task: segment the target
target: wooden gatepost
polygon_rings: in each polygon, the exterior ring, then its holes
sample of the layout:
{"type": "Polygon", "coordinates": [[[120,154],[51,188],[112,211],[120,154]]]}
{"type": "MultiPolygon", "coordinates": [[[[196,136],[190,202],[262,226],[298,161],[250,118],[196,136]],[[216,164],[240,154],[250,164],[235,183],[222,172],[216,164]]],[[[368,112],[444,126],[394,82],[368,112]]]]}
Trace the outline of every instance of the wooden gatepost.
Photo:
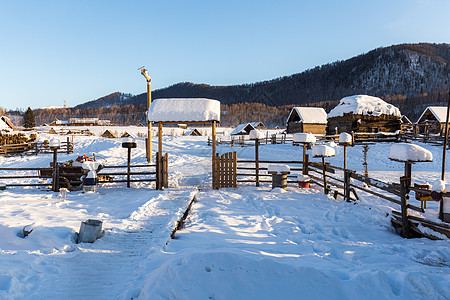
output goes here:
{"type": "Polygon", "coordinates": [[[215,163],[215,173],[213,177],[214,185],[214,189],[232,187],[237,187],[237,152],[229,152],[221,155],[216,154],[215,163]]]}
{"type": "Polygon", "coordinates": [[[157,161],[157,189],[161,189],[168,186],[168,181],[167,154],[163,156],[162,145],[162,130],[163,124],[211,124],[212,128],[211,144],[212,146],[212,176],[213,178],[212,187],[215,188],[216,176],[216,164],[215,160],[216,154],[216,123],[220,122],[220,103],[218,100],[203,98],[169,98],[165,99],[156,99],[151,104],[146,118],[151,122],[158,123],[158,148],[157,161]]]}

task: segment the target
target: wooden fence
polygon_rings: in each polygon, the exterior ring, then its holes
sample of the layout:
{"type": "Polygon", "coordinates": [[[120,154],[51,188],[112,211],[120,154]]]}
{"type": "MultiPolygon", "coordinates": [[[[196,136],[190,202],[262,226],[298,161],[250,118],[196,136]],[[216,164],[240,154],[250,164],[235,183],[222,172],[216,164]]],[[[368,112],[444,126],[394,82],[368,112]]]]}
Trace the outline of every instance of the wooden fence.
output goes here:
{"type": "Polygon", "coordinates": [[[237,187],[237,156],[236,152],[230,152],[220,155],[216,154],[214,161],[215,166],[214,168],[213,185],[214,189],[222,188],[227,187],[237,187]]]}
{"type": "MultiPolygon", "coordinates": [[[[28,143],[14,144],[8,144],[0,146],[0,155],[18,155],[29,154],[33,155],[54,153],[49,147],[49,143],[37,142],[26,142],[28,143]]],[[[58,149],[58,153],[66,153],[68,154],[73,153],[74,146],[73,141],[73,137],[67,137],[67,141],[61,141],[60,149],[58,149]]]]}
{"type": "MultiPolygon", "coordinates": [[[[321,186],[326,194],[332,191],[335,198],[340,196],[346,201],[353,201],[359,199],[356,189],[396,204],[400,206],[400,211],[393,210],[393,216],[392,221],[393,225],[400,228],[402,236],[406,238],[420,236],[425,236],[434,239],[438,238],[420,230],[418,224],[427,227],[444,234],[450,237],[450,224],[433,222],[424,218],[411,216],[407,211],[412,210],[424,213],[424,208],[408,203],[410,190],[416,193],[428,194],[432,191],[411,187],[411,177],[402,176],[399,183],[390,183],[359,174],[355,171],[346,169],[326,163],[314,162],[310,162],[307,154],[304,161],[291,161],[259,160],[257,154],[255,160],[236,160],[236,183],[255,183],[256,187],[262,184],[272,182],[272,175],[267,173],[267,164],[284,164],[290,166],[291,172],[296,172],[309,175],[312,183],[321,186]]],[[[217,164],[220,174],[229,174],[224,168],[228,167],[225,162],[217,164]]],[[[296,175],[291,173],[288,177],[288,184],[297,184],[296,175]]],[[[450,197],[450,193],[440,193],[438,198],[446,197],[450,197]]]]}

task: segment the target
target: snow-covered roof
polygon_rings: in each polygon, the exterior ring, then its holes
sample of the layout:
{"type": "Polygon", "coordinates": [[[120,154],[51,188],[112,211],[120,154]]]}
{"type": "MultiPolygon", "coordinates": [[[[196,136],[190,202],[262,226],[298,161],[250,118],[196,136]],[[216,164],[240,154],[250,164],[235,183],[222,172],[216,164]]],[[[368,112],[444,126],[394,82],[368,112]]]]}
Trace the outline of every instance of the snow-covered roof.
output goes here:
{"type": "Polygon", "coordinates": [[[5,116],[1,116],[0,119],[0,130],[16,130],[16,128],[12,122],[9,118],[5,116]]]}
{"type": "Polygon", "coordinates": [[[220,102],[217,100],[202,98],[167,98],[165,99],[157,99],[152,102],[148,112],[148,120],[155,122],[197,122],[220,121],[220,102]]]}
{"type": "Polygon", "coordinates": [[[244,133],[246,134],[251,132],[252,130],[256,130],[255,129],[251,123],[244,123],[239,125],[229,134],[232,135],[236,135],[244,133]]]}
{"type": "Polygon", "coordinates": [[[378,116],[383,114],[387,115],[391,115],[400,117],[401,115],[399,109],[393,105],[387,103],[380,98],[366,95],[356,95],[347,97],[341,99],[339,104],[329,112],[328,117],[329,118],[342,116],[346,113],[352,113],[354,114],[378,116]]]}
{"type": "Polygon", "coordinates": [[[327,124],[327,115],[324,109],[319,107],[294,107],[291,111],[287,119],[289,123],[291,116],[295,111],[300,118],[300,122],[307,124],[327,124]]]}
{"type": "Polygon", "coordinates": [[[391,146],[390,149],[389,159],[405,162],[429,162],[433,160],[432,153],[428,150],[424,148],[414,144],[404,143],[399,143],[391,146]]]}
{"type": "Polygon", "coordinates": [[[431,112],[434,116],[438,122],[442,123],[446,122],[447,107],[441,106],[430,106],[426,108],[419,118],[417,122],[420,122],[427,111],[431,112]]]}

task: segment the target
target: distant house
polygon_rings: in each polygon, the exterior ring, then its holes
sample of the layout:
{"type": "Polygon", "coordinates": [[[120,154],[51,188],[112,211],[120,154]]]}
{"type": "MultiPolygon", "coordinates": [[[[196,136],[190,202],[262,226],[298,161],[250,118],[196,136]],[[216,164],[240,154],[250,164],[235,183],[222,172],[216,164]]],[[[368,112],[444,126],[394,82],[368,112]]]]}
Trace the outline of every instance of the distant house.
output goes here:
{"type": "Polygon", "coordinates": [[[110,138],[116,138],[117,136],[112,132],[108,129],[104,131],[101,135],[101,137],[110,138]]]}
{"type": "Polygon", "coordinates": [[[122,133],[121,137],[124,137],[137,138],[137,137],[134,133],[127,131],[126,131],[122,133]]]}
{"type": "Polygon", "coordinates": [[[445,130],[445,126],[447,110],[447,107],[435,106],[428,106],[424,111],[419,118],[417,124],[421,133],[427,131],[431,133],[440,133],[445,130]]]}
{"type": "Polygon", "coordinates": [[[183,135],[187,136],[202,136],[202,134],[195,128],[193,129],[192,129],[188,131],[183,135]]]}
{"type": "Polygon", "coordinates": [[[250,131],[255,129],[251,123],[245,123],[237,126],[230,134],[231,135],[249,135],[250,131]]]}
{"type": "Polygon", "coordinates": [[[60,120],[56,118],[55,119],[50,125],[53,126],[67,126],[69,125],[69,121],[64,120],[60,120]]]}
{"type": "Polygon", "coordinates": [[[261,129],[265,128],[265,124],[261,122],[250,122],[251,125],[256,129],[261,129]]]}
{"type": "Polygon", "coordinates": [[[106,126],[111,125],[110,120],[100,120],[97,118],[70,118],[69,121],[69,125],[74,126],[106,126]]]}
{"type": "Polygon", "coordinates": [[[327,133],[332,134],[346,132],[363,132],[367,133],[386,132],[394,132],[401,129],[401,114],[398,108],[376,97],[364,95],[356,95],[342,98],[339,104],[328,113],[328,122],[327,133]]]}
{"type": "Polygon", "coordinates": [[[405,115],[402,115],[401,118],[402,123],[405,124],[412,124],[411,120],[405,115]]]}
{"type": "Polygon", "coordinates": [[[1,116],[0,119],[0,130],[4,129],[5,130],[17,130],[16,126],[13,123],[9,118],[5,116],[1,116]]]}
{"type": "Polygon", "coordinates": [[[327,114],[323,108],[315,107],[294,107],[291,111],[287,119],[287,133],[303,133],[324,134],[326,133],[327,119],[327,114]]]}

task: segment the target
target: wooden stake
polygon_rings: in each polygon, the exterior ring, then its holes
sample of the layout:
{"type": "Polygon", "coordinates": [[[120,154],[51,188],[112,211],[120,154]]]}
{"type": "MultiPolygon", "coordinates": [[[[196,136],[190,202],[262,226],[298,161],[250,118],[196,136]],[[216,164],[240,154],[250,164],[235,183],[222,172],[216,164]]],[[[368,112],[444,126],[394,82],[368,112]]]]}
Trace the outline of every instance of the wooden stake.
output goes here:
{"type": "Polygon", "coordinates": [[[259,139],[255,139],[255,160],[256,178],[256,186],[258,187],[260,186],[259,169],[259,139]]]}
{"type": "Polygon", "coordinates": [[[216,178],[217,175],[215,171],[216,167],[215,165],[216,153],[216,121],[212,121],[212,178],[212,185],[213,189],[217,189],[218,188],[215,183],[218,178],[216,178]]]}
{"type": "Polygon", "coordinates": [[[131,178],[130,174],[131,158],[131,149],[129,146],[128,150],[127,165],[127,187],[130,188],[130,176],[131,178]]]}
{"type": "Polygon", "coordinates": [[[322,157],[323,174],[324,190],[324,194],[327,194],[327,185],[326,172],[325,157],[322,157]]]}
{"type": "Polygon", "coordinates": [[[407,180],[409,179],[404,176],[400,178],[401,205],[402,215],[402,237],[407,238],[411,237],[410,236],[410,231],[408,217],[408,213],[407,209],[408,205],[407,198],[407,180]]]}

